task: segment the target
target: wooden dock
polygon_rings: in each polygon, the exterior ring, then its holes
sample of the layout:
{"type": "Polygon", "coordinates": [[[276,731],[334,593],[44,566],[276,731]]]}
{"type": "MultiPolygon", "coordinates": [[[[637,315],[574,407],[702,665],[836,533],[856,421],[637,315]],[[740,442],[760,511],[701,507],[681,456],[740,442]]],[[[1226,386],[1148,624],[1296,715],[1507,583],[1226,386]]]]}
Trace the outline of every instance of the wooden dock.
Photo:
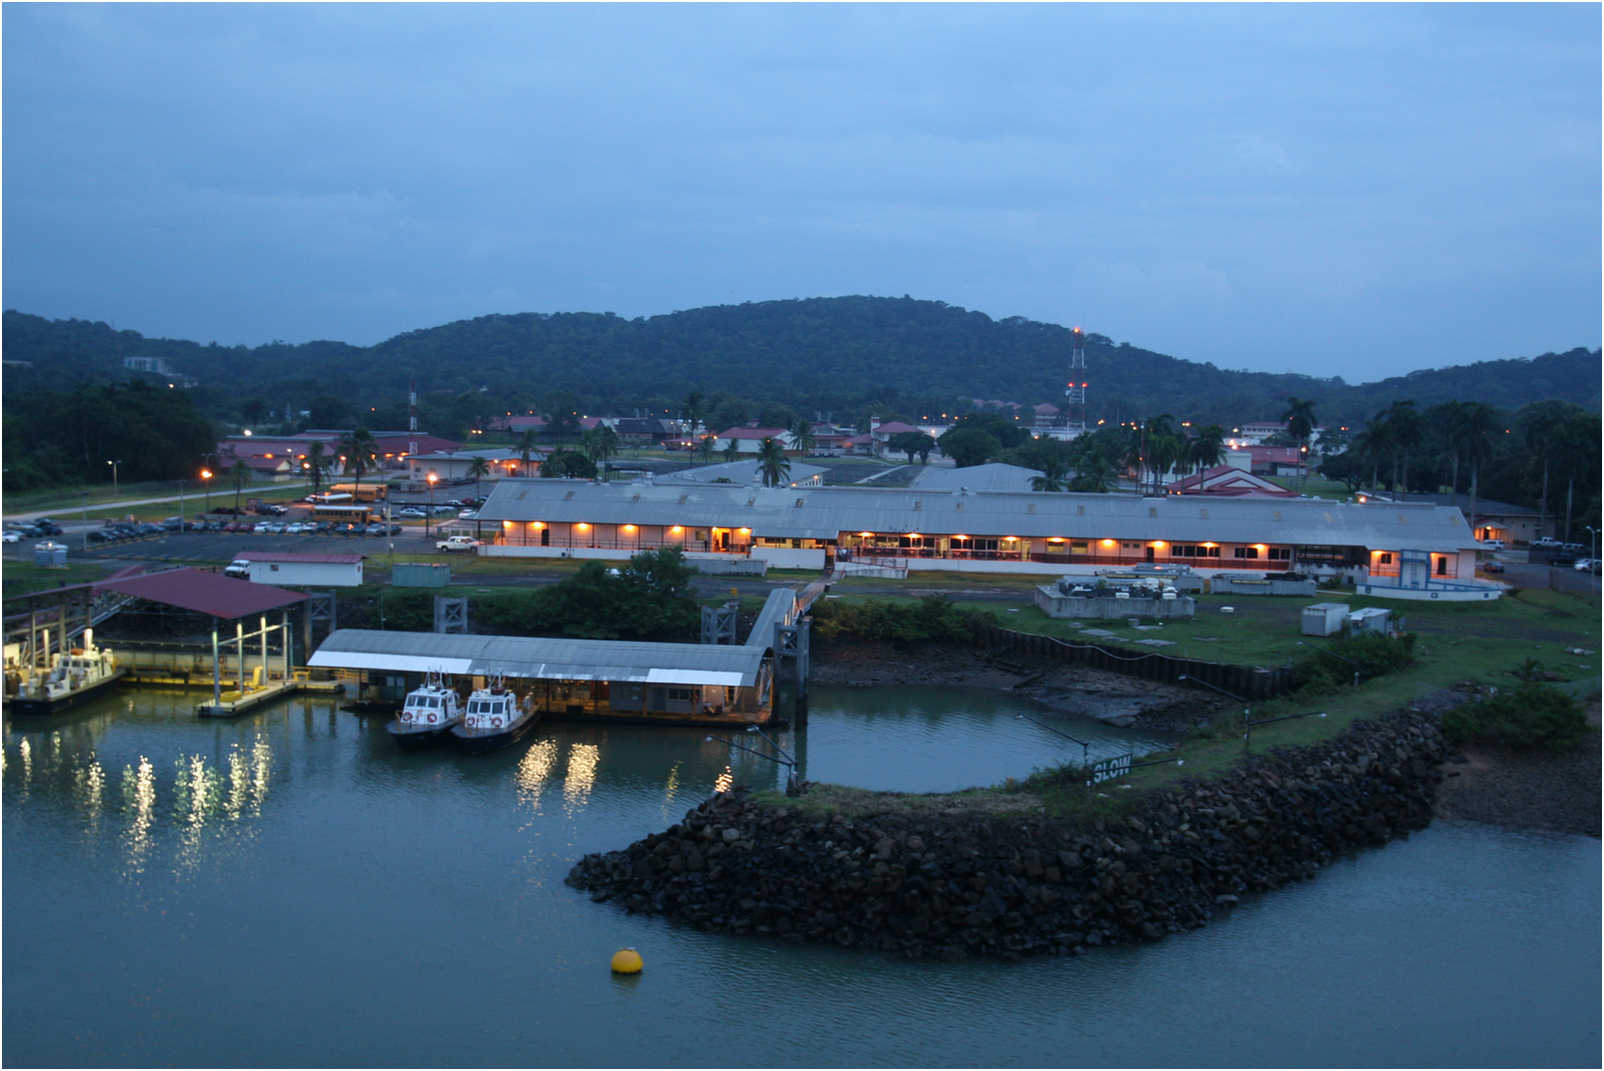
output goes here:
{"type": "Polygon", "coordinates": [[[196,705],[196,715],[203,717],[233,717],[273,700],[289,695],[304,692],[339,694],[343,692],[343,686],[338,681],[315,681],[292,678],[286,681],[274,681],[265,686],[248,690],[242,694],[234,690],[222,691],[217,702],[207,701],[196,705]]]}

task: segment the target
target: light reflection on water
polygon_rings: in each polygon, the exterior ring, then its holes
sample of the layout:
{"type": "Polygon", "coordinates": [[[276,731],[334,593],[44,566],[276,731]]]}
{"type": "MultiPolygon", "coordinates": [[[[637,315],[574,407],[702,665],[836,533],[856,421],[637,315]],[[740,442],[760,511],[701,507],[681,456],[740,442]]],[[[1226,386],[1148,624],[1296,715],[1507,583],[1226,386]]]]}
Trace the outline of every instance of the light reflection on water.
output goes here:
{"type": "MultiPolygon", "coordinates": [[[[1330,868],[1319,880],[1253,900],[1205,931],[1067,962],[911,964],[848,951],[718,937],[594,903],[562,881],[579,854],[620,847],[667,826],[719,786],[779,784],[780,767],[689,730],[556,725],[494,756],[398,752],[381,725],[302,698],[232,722],[197,721],[183,697],[139,693],[127,702],[7,733],[4,751],[5,1046],[12,1065],[201,1065],[225,1051],[240,1065],[459,1065],[762,1066],[1572,1063],[1597,1042],[1597,842],[1523,840],[1491,831],[1437,830],[1330,868]],[[386,1002],[350,999],[392,988],[398,978],[419,978],[442,996],[431,1016],[398,1017],[386,1002]],[[1242,978],[1279,1008],[1246,1032],[1219,1008],[1238,1006],[1242,978]],[[606,959],[622,944],[642,949],[648,972],[625,988],[607,974],[606,959]],[[487,1032],[477,1002],[484,992],[521,993],[522,1012],[487,1032]],[[731,1015],[734,1004],[784,993],[784,1028],[764,1014],[731,1015]],[[253,1002],[219,1013],[218,992],[251,993],[253,1002]],[[1520,1030],[1496,1027],[1500,1011],[1519,1005],[1520,1030]],[[129,964],[153,983],[128,999],[129,964]]],[[[911,792],[995,782],[1080,753],[1014,714],[1054,718],[1010,698],[954,693],[945,709],[920,688],[849,694],[816,687],[808,731],[774,734],[819,779],[911,792]]],[[[1157,746],[1142,734],[1050,721],[1110,752],[1157,746]]]]}

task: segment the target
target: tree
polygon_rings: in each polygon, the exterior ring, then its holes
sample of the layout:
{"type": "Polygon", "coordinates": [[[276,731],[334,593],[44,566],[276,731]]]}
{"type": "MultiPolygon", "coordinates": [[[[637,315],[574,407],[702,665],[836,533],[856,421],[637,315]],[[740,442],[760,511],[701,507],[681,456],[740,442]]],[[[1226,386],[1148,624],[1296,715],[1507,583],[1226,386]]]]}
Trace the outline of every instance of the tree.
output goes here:
{"type": "Polygon", "coordinates": [[[530,476],[531,455],[536,451],[536,431],[531,427],[522,432],[513,445],[513,449],[519,452],[520,460],[519,476],[524,477],[530,476]]]}
{"type": "Polygon", "coordinates": [[[715,447],[715,437],[711,435],[703,435],[698,439],[695,452],[697,457],[702,464],[711,462],[715,447]]]}
{"type": "Polygon", "coordinates": [[[308,474],[310,489],[313,494],[321,490],[321,483],[323,472],[328,463],[323,442],[319,441],[313,441],[308,448],[305,464],[308,474]]]}
{"type": "Polygon", "coordinates": [[[706,401],[703,394],[699,391],[692,391],[687,396],[682,408],[683,418],[687,426],[686,430],[689,435],[696,435],[700,426],[706,415],[706,401]]]}
{"type": "Polygon", "coordinates": [[[1467,517],[1474,533],[1476,523],[1480,468],[1492,452],[1493,436],[1501,426],[1497,414],[1490,405],[1480,402],[1464,402],[1460,410],[1460,423],[1457,429],[1457,435],[1471,468],[1470,502],[1467,517]]]}
{"type": "Polygon", "coordinates": [[[1063,461],[1056,457],[1049,457],[1044,461],[1042,474],[1031,477],[1030,483],[1033,491],[1042,492],[1060,492],[1066,490],[1067,472],[1063,461]]]}
{"type": "Polygon", "coordinates": [[[1410,452],[1421,445],[1424,437],[1420,414],[1412,400],[1403,400],[1393,403],[1377,417],[1382,427],[1382,438],[1389,448],[1392,456],[1393,485],[1405,493],[1409,490],[1408,472],[1410,452]]]}
{"type": "Polygon", "coordinates": [[[473,479],[475,488],[474,494],[476,499],[480,497],[480,480],[490,474],[491,468],[485,458],[478,456],[473,457],[467,470],[467,475],[473,479]]]}
{"type": "Polygon", "coordinates": [[[1317,422],[1312,401],[1290,396],[1286,409],[1281,418],[1288,431],[1299,444],[1300,452],[1300,491],[1306,478],[1307,469],[1305,462],[1310,437],[1317,422]]]}
{"type": "Polygon", "coordinates": [[[731,437],[726,443],[724,449],[724,453],[728,461],[734,461],[738,459],[740,451],[740,442],[737,438],[731,437]]]}
{"type": "Polygon", "coordinates": [[[376,467],[376,443],[369,429],[364,426],[359,426],[341,440],[339,447],[343,458],[346,475],[354,475],[356,489],[359,493],[361,479],[364,473],[376,467]]]}
{"type": "Polygon", "coordinates": [[[810,456],[816,444],[816,438],[812,429],[812,423],[805,417],[799,417],[794,423],[790,429],[795,447],[803,457],[810,456]]]}
{"type": "Polygon", "coordinates": [[[1001,451],[1002,445],[995,436],[979,427],[959,424],[943,434],[938,441],[942,453],[953,459],[956,466],[960,468],[983,464],[1001,451]]]}
{"type": "Polygon", "coordinates": [[[895,433],[888,437],[887,445],[892,451],[904,453],[908,459],[908,463],[912,464],[915,455],[919,455],[922,461],[927,461],[929,454],[936,444],[934,439],[926,432],[911,431],[895,433]]]}
{"type": "Polygon", "coordinates": [[[579,416],[579,400],[570,392],[562,391],[555,394],[549,399],[546,413],[547,425],[555,443],[560,445],[565,439],[577,436],[580,427],[579,416]]]}
{"type": "Polygon", "coordinates": [[[765,438],[762,442],[758,457],[758,465],[765,488],[779,486],[789,478],[790,462],[786,455],[782,444],[773,438],[765,438]]]}
{"type": "Polygon", "coordinates": [[[1197,472],[1218,466],[1223,462],[1225,455],[1225,432],[1219,424],[1204,427],[1191,439],[1186,452],[1186,457],[1197,472]]]}
{"type": "Polygon", "coordinates": [[[558,448],[549,455],[540,468],[539,476],[549,478],[570,478],[593,479],[597,473],[595,464],[580,451],[568,448],[558,448]]]}
{"type": "Polygon", "coordinates": [[[236,460],[228,470],[234,486],[235,498],[234,513],[237,517],[240,513],[240,499],[243,488],[249,481],[251,477],[251,470],[244,460],[236,460]]]}

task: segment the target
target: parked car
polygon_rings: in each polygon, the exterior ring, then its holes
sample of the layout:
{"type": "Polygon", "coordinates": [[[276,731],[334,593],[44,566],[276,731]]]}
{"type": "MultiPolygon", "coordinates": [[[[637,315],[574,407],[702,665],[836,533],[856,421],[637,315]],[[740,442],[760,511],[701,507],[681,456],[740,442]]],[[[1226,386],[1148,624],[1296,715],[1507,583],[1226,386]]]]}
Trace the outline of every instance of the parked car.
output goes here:
{"type": "Polygon", "coordinates": [[[1583,572],[1600,573],[1600,560],[1595,558],[1584,558],[1575,562],[1573,567],[1576,571],[1583,572]]]}
{"type": "Polygon", "coordinates": [[[21,541],[21,537],[20,533],[14,530],[6,530],[0,536],[0,540],[6,543],[17,543],[21,541]]]}
{"type": "Polygon", "coordinates": [[[1505,545],[1503,541],[1498,539],[1486,539],[1479,542],[1482,549],[1495,550],[1501,550],[1505,549],[1505,545]]]}
{"type": "MultiPolygon", "coordinates": [[[[110,535],[103,529],[96,529],[88,532],[87,537],[87,541],[100,543],[112,541],[114,537],[110,535]]],[[[14,533],[7,533],[8,536],[14,533]]]]}
{"type": "Polygon", "coordinates": [[[382,536],[386,535],[388,530],[384,524],[380,523],[372,523],[367,526],[365,531],[368,536],[382,536]]]}
{"type": "Polygon", "coordinates": [[[1553,537],[1544,536],[1530,542],[1530,548],[1543,549],[1558,548],[1562,546],[1562,542],[1553,537]]]}
{"type": "Polygon", "coordinates": [[[142,535],[159,535],[164,534],[164,529],[160,525],[153,523],[143,523],[138,526],[138,533],[142,535]]]}
{"type": "Polygon", "coordinates": [[[477,518],[478,515],[476,510],[470,509],[464,509],[458,514],[458,518],[464,520],[477,518]]]}
{"type": "Polygon", "coordinates": [[[32,523],[36,527],[41,534],[47,535],[58,536],[64,534],[60,525],[48,519],[42,518],[32,523]]]}
{"type": "Polygon", "coordinates": [[[416,507],[404,507],[396,512],[396,516],[412,519],[423,519],[427,515],[424,510],[416,507]]]}
{"type": "Polygon", "coordinates": [[[1501,562],[1494,560],[1490,560],[1481,565],[1482,571],[1489,574],[1501,574],[1505,572],[1505,567],[1501,562]]]}
{"type": "Polygon", "coordinates": [[[454,535],[435,543],[438,551],[471,551],[480,545],[480,541],[465,535],[454,535]]]}

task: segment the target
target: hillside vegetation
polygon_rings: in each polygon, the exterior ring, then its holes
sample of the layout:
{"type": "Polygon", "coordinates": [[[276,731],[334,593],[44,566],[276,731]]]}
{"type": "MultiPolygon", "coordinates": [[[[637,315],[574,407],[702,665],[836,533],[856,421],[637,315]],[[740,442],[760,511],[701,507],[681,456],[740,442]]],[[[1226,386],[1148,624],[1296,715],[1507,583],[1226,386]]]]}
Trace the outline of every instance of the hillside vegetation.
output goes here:
{"type": "MultiPolygon", "coordinates": [[[[801,415],[827,411],[836,421],[857,421],[869,412],[906,419],[965,409],[972,399],[1060,403],[1071,334],[1065,327],[1015,317],[1001,320],[936,301],[861,296],[773,301],[694,309],[630,320],[607,313],[531,313],[486,316],[413,331],[365,348],[332,341],[233,347],[145,336],[82,320],[52,321],[13,310],[4,314],[4,346],[8,364],[5,385],[6,410],[32,390],[123,378],[123,356],[164,356],[175,370],[198,379],[194,402],[208,415],[258,421],[290,409],[311,411],[314,425],[366,416],[371,427],[404,421],[408,380],[416,376],[434,431],[452,435],[474,419],[496,413],[573,405],[584,411],[680,411],[689,389],[745,403],[722,412],[760,418],[764,406],[784,406],[801,415]]],[[[1595,407],[1599,397],[1599,351],[1580,350],[1433,370],[1361,385],[1301,375],[1236,372],[1157,353],[1092,332],[1086,336],[1090,418],[1121,421],[1169,411],[1204,423],[1278,418],[1290,396],[1312,401],[1323,423],[1359,423],[1393,402],[1409,397],[1422,407],[1452,399],[1488,397],[1509,408],[1550,398],[1595,407]]]]}

